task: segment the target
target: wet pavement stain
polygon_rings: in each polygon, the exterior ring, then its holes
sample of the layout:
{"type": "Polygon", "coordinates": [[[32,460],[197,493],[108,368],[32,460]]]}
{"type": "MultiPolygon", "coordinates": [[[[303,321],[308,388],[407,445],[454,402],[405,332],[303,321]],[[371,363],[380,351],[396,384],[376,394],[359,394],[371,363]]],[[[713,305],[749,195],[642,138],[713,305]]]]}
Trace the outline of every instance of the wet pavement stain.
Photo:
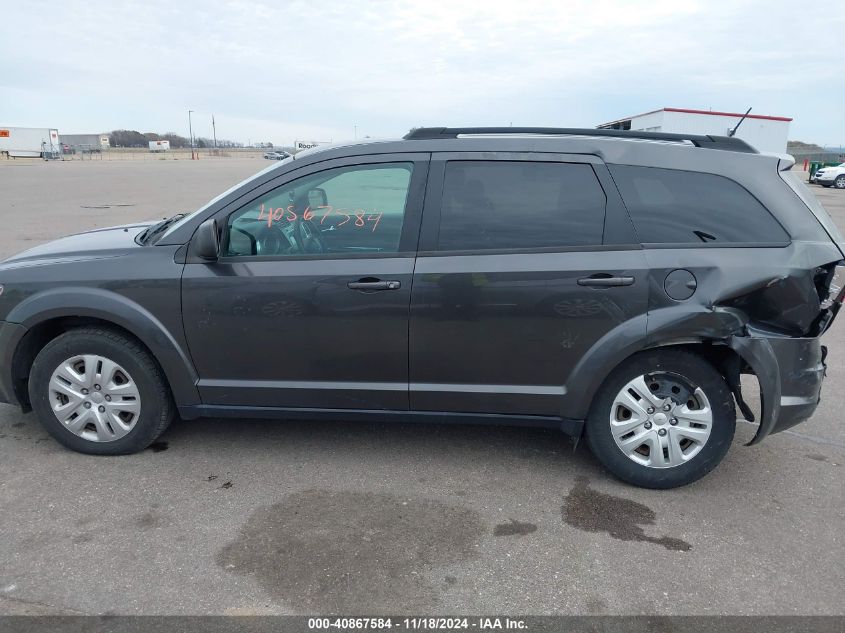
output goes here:
{"type": "Polygon", "coordinates": [[[150,510],[136,517],[134,521],[135,528],[136,527],[143,530],[161,527],[164,523],[163,517],[154,510],[150,510]]]}
{"type": "Polygon", "coordinates": [[[536,524],[525,522],[525,523],[510,519],[508,523],[496,525],[493,534],[495,536],[523,536],[534,532],[538,529],[536,524]]]}
{"type": "Polygon", "coordinates": [[[606,601],[598,597],[591,597],[586,600],[585,606],[588,613],[593,614],[603,614],[607,612],[608,608],[606,601]]]}
{"type": "Polygon", "coordinates": [[[78,527],[85,527],[91,524],[96,522],[97,517],[93,515],[89,515],[80,518],[74,521],[74,525],[78,527]]]}
{"type": "Polygon", "coordinates": [[[161,452],[168,450],[169,446],[168,442],[163,441],[154,442],[150,444],[149,449],[156,453],[161,452]]]}
{"type": "Polygon", "coordinates": [[[812,460],[822,462],[827,462],[828,458],[824,455],[818,454],[806,454],[805,457],[812,460]]]}
{"type": "Polygon", "coordinates": [[[219,552],[217,562],[224,570],[253,577],[267,593],[298,610],[326,613],[356,613],[421,612],[436,606],[445,587],[441,576],[432,573],[438,568],[451,566],[477,557],[476,547],[486,528],[476,511],[427,499],[409,499],[387,494],[311,490],[289,495],[280,503],[256,510],[243,526],[237,539],[219,552]]]}
{"type": "Polygon", "coordinates": [[[642,504],[626,499],[599,492],[589,487],[589,480],[585,477],[578,477],[575,485],[568,495],[562,508],[563,520],[569,525],[588,532],[607,532],[611,537],[624,541],[638,541],[652,543],[676,551],[689,551],[693,546],[683,540],[667,536],[655,537],[646,535],[642,526],[653,525],[656,517],[654,511],[642,504]]]}

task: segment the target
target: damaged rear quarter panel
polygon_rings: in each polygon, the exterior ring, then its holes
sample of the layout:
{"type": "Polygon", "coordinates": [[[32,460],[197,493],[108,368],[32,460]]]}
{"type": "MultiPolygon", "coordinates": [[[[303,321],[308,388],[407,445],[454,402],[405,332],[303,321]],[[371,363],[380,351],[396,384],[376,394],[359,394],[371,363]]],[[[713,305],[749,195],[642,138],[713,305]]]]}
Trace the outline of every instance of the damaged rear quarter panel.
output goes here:
{"type": "Polygon", "coordinates": [[[645,252],[650,268],[647,347],[692,342],[709,342],[727,345],[737,352],[758,377],[763,402],[760,428],[752,443],[757,442],[771,432],[782,430],[810,416],[818,401],[823,373],[822,347],[815,330],[822,312],[816,281],[819,268],[840,260],[843,256],[833,242],[795,242],[783,247],[736,247],[648,248],[645,252]],[[680,301],[670,299],[663,287],[668,273],[681,268],[695,275],[695,291],[690,298],[680,301]]]}

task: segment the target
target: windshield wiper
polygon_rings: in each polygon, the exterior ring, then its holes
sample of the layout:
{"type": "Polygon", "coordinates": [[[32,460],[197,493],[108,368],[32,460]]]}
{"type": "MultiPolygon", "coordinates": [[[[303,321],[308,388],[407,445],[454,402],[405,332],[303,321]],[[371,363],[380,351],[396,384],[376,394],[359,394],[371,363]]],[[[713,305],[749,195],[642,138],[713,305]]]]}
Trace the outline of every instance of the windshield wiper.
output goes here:
{"type": "Polygon", "coordinates": [[[138,243],[143,245],[149,243],[153,237],[160,234],[170,226],[185,216],[185,213],[180,213],[163,220],[152,226],[144,230],[137,238],[138,243]]]}

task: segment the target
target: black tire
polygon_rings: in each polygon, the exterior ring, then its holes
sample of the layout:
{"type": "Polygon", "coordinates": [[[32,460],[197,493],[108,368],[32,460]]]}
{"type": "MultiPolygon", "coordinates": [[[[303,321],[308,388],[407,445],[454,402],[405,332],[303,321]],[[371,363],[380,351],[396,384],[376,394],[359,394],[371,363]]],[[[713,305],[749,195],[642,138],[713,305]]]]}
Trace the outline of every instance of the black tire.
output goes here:
{"type": "Polygon", "coordinates": [[[629,483],[646,488],[665,489],[687,485],[703,477],[720,463],[732,443],[736,424],[736,415],[733,397],[724,379],[712,365],[699,355],[683,350],[653,350],[640,353],[625,361],[604,382],[592,404],[585,429],[587,443],[595,457],[615,476],[629,483]],[[709,401],[712,412],[712,426],[709,437],[697,454],[681,465],[665,468],[656,468],[640,464],[628,457],[617,445],[611,432],[610,417],[616,397],[630,380],[655,372],[663,372],[680,376],[691,384],[701,388],[709,401]]]}
{"type": "Polygon", "coordinates": [[[162,434],[177,414],[168,385],[161,370],[149,352],[134,338],[106,328],[91,327],[71,330],[50,341],[38,354],[31,369],[29,381],[29,393],[32,406],[39,420],[49,434],[66,447],[82,453],[104,455],[132,454],[144,450],[162,434]],[[92,441],[79,436],[67,429],[54,415],[48,394],[51,377],[58,366],[69,358],[82,354],[95,354],[114,361],[127,370],[137,386],[141,401],[140,412],[128,434],[112,441],[102,442],[92,441]]]}
{"type": "Polygon", "coordinates": [[[841,189],[845,189],[845,175],[840,175],[834,181],[836,188],[841,189]]]}

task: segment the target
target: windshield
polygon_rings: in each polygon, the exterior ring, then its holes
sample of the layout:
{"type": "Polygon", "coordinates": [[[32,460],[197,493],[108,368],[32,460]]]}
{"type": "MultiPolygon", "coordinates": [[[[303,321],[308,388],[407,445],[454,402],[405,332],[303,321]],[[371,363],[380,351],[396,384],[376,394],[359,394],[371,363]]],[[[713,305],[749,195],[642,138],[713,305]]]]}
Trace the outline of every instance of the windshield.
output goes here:
{"type": "Polygon", "coordinates": [[[280,161],[274,163],[245,180],[238,183],[220,194],[195,211],[186,215],[168,227],[167,231],[160,236],[158,240],[164,239],[173,232],[181,227],[198,215],[226,196],[233,192],[245,184],[259,178],[265,174],[282,166],[288,164],[294,160],[294,156],[290,156],[280,161]]]}

